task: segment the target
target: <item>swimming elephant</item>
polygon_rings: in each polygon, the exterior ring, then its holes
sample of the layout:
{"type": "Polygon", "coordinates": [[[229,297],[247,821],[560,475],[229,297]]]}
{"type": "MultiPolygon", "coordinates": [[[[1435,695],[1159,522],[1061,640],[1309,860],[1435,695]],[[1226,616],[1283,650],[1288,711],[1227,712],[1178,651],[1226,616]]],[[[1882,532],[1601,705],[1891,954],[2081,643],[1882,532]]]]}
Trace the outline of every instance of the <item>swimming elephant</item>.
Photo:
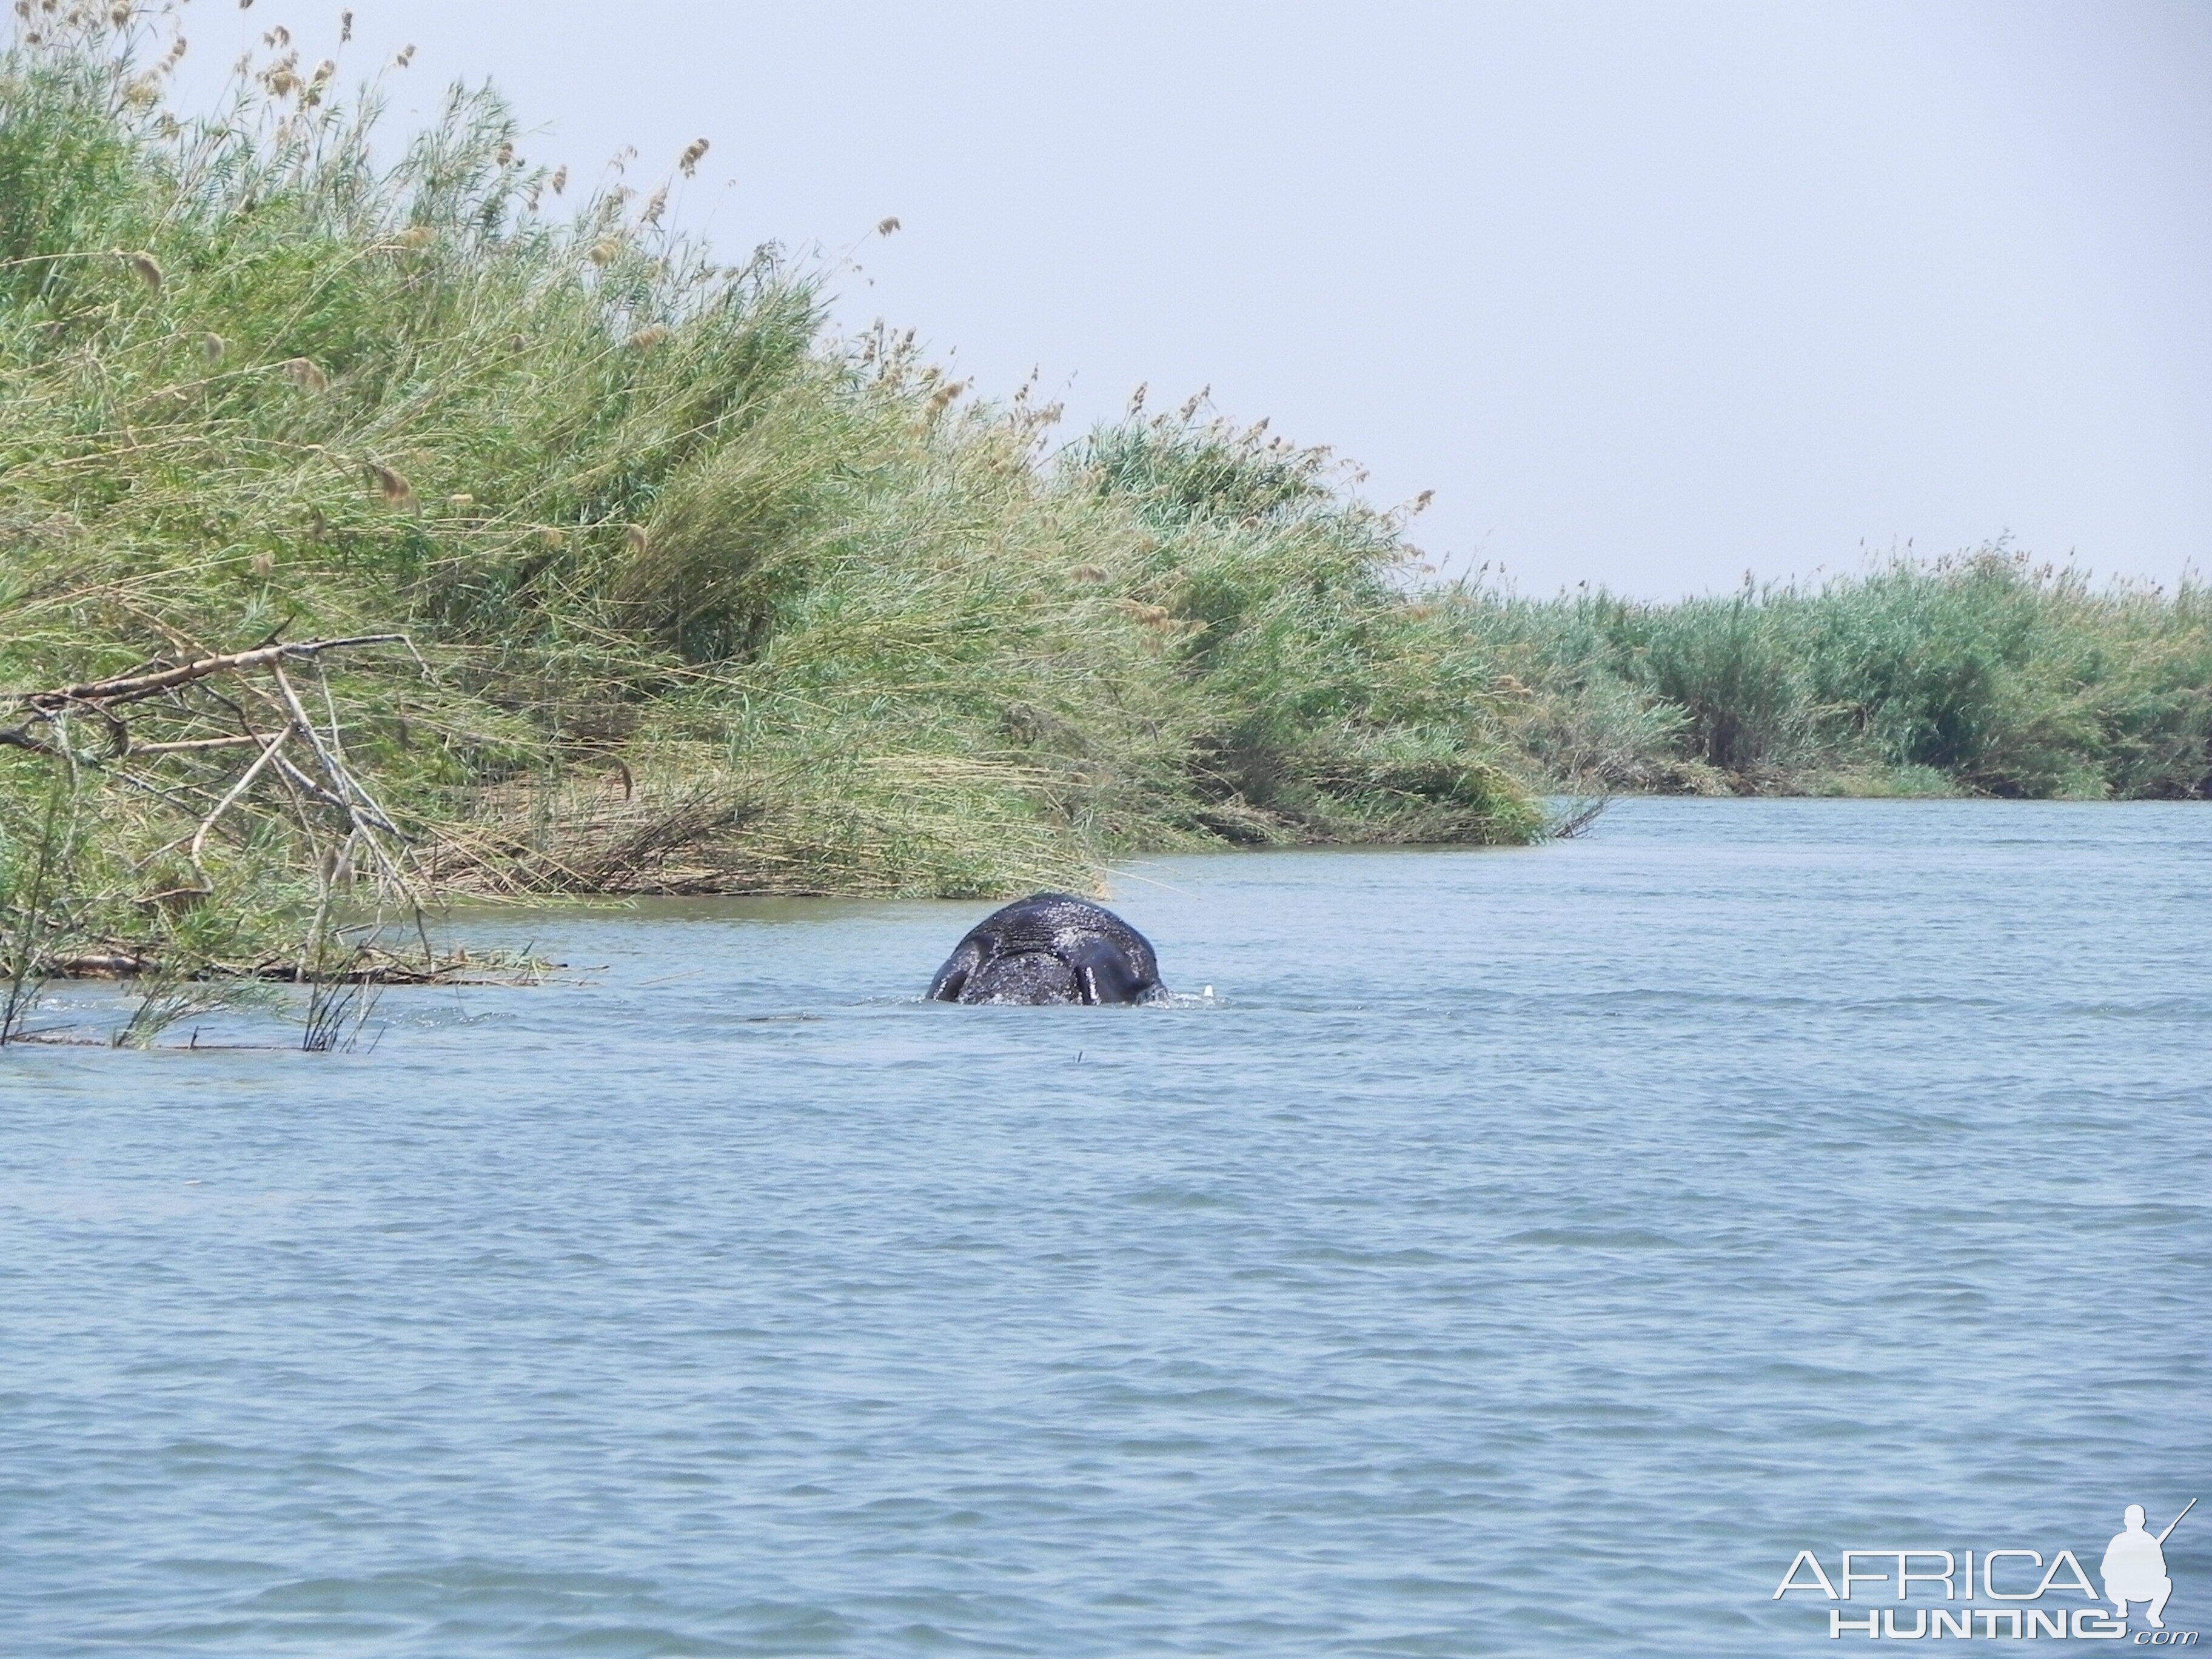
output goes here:
{"type": "Polygon", "coordinates": [[[1168,1000],[1151,945],[1121,919],[1095,903],[1062,893],[1041,893],[1008,905],[982,921],[961,940],[929,988],[930,999],[967,1004],[1059,1006],[1152,1003],[1168,1000]]]}

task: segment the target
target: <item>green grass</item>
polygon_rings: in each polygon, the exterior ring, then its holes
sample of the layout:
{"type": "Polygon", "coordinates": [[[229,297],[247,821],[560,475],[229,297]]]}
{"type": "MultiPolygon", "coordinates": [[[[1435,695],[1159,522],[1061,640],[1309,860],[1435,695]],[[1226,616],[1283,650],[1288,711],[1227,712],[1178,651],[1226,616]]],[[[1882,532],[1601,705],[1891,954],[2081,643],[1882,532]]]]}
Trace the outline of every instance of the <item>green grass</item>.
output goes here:
{"type": "Polygon", "coordinates": [[[2192,581],[2172,592],[2145,585],[2094,587],[2081,575],[1995,548],[1935,562],[1902,562],[1814,587],[1773,586],[1669,605],[1639,604],[1602,594],[1536,601],[1476,588],[1455,592],[1449,607],[1472,654],[1506,665],[1525,688],[1516,727],[1523,744],[1556,776],[1581,787],[1874,794],[1973,793],[2036,799],[2201,798],[2212,794],[2212,592],[2192,581]]]}
{"type": "Polygon", "coordinates": [[[437,124],[400,142],[377,133],[375,88],[355,98],[277,40],[214,116],[182,118],[165,102],[170,15],[127,23],[36,9],[0,61],[0,678],[22,693],[283,640],[402,631],[409,645],[352,649],[131,704],[126,736],[88,706],[33,718],[0,753],[0,925],[17,986],[72,957],[130,951],[160,961],[171,988],[191,975],[325,963],[334,916],[460,893],[710,891],[983,895],[1095,884],[1104,860],[1135,848],[1287,840],[1527,840],[1542,832],[1534,771],[1506,735],[1513,700],[1447,611],[1408,594],[1401,519],[1358,501],[1328,456],[1199,416],[1142,417],[1054,447],[1055,410],[969,397],[899,337],[831,337],[814,275],[765,249],[733,264],[658,226],[681,173],[574,200],[521,156],[516,121],[493,93],[456,89],[437,124]],[[153,746],[295,731],[289,755],[230,799],[255,750],[153,746]]]}

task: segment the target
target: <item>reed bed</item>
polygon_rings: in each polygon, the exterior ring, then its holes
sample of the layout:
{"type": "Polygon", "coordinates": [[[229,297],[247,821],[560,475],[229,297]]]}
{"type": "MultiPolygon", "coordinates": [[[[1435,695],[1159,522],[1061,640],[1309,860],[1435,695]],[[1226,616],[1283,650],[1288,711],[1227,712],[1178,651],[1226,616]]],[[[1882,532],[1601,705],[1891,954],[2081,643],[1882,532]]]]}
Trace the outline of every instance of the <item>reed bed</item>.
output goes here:
{"type": "Polygon", "coordinates": [[[1445,604],[1472,656],[1504,667],[1517,691],[1516,737],[1550,775],[1579,789],[1872,794],[1948,793],[2061,799],[2202,799],[2212,795],[2212,591],[2193,579],[2171,589],[2144,583],[2095,584],[2080,569],[2039,563],[2000,544],[1936,562],[1902,561],[1818,585],[1778,584],[1671,605],[1642,604],[1598,592],[1535,601],[1477,586],[1455,589],[1445,604]]]}
{"type": "Polygon", "coordinates": [[[1103,861],[1133,848],[1320,839],[1522,841],[1543,832],[1536,775],[1507,735],[1512,697],[1407,586],[1404,517],[1361,503],[1333,458],[1184,409],[1066,441],[1029,392],[981,400],[888,329],[850,341],[824,332],[820,271],[765,247],[732,264],[662,226],[705,145],[587,193],[529,159],[514,116],[489,89],[455,88],[428,130],[398,139],[379,131],[385,67],[344,96],[347,46],[269,32],[213,113],[173,109],[166,79],[189,46],[177,13],[26,0],[0,66],[0,681],[12,691],[15,739],[0,742],[0,917],[13,1034],[40,978],[93,957],[140,963],[155,1016],[212,975],[275,972],[340,985],[454,895],[744,891],[982,896],[1097,883],[1103,861]],[[207,660],[226,666],[112,708],[82,689],[207,660]],[[252,659],[244,653],[373,637],[379,644],[252,659]]]}

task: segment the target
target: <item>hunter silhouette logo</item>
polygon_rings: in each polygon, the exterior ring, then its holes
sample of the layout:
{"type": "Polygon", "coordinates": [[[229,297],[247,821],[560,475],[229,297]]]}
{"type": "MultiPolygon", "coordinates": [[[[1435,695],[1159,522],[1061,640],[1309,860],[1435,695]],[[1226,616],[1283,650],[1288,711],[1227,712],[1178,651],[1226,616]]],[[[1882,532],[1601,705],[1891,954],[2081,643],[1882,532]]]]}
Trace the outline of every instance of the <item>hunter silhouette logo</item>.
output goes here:
{"type": "Polygon", "coordinates": [[[2154,1629],[2164,1629],[2162,1613],[2172,1590],[2163,1558],[2163,1543],[2197,1501],[2194,1498],[2172,1522],[2154,1538],[2145,1528],[2146,1513],[2142,1504],[2129,1504],[2124,1514],[2124,1530],[2112,1538],[2100,1566],[2106,1598],[2113,1603],[2117,1618],[2125,1621],[2130,1601],[2146,1601],[2145,1621],[2154,1629]]]}
{"type": "Polygon", "coordinates": [[[2160,1532],[2150,1532],[2142,1504],[2125,1506],[2123,1530],[2112,1537],[2097,1567],[2105,1602],[2074,1549],[2063,1547],[2048,1556],[2034,1549],[1851,1549],[1840,1552],[1838,1572],[1832,1578],[1813,1549],[1800,1550],[1771,1599],[1780,1600],[1794,1590],[1814,1593],[1835,1604],[1872,1598],[1906,1604],[1921,1586],[1920,1607],[1867,1608],[1863,1617],[1848,1616],[1842,1607],[1827,1607],[1830,1638],[1859,1633],[1872,1638],[1973,1638],[2126,1639],[2145,1646],[2196,1645],[2196,1631],[2167,1631],[2163,1616],[2173,1589],[2163,1547],[2198,1500],[2192,1498],[2160,1532]],[[2139,1606],[2145,1628],[2130,1631],[2130,1610],[2139,1606]],[[2079,1602],[2045,1601],[2046,1596],[2078,1597],[2079,1602]]]}

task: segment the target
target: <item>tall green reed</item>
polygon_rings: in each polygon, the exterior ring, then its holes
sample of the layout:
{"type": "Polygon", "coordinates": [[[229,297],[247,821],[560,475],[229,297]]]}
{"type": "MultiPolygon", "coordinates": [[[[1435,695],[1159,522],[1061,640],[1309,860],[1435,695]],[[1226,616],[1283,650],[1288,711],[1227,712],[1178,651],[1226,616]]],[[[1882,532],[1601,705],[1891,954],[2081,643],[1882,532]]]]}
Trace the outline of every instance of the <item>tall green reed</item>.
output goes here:
{"type": "Polygon", "coordinates": [[[2212,793],[2212,599],[2193,579],[2170,591],[2146,584],[2094,585],[2080,569],[2042,565],[1998,545],[1946,560],[1896,562],[1817,586],[1781,585],[1662,605],[1586,594],[1539,601],[1479,587],[1459,594],[1452,611],[1471,648],[1510,664],[1528,684],[1521,730],[1560,775],[1600,787],[1923,789],[2031,797],[2201,797],[2212,793]]]}

